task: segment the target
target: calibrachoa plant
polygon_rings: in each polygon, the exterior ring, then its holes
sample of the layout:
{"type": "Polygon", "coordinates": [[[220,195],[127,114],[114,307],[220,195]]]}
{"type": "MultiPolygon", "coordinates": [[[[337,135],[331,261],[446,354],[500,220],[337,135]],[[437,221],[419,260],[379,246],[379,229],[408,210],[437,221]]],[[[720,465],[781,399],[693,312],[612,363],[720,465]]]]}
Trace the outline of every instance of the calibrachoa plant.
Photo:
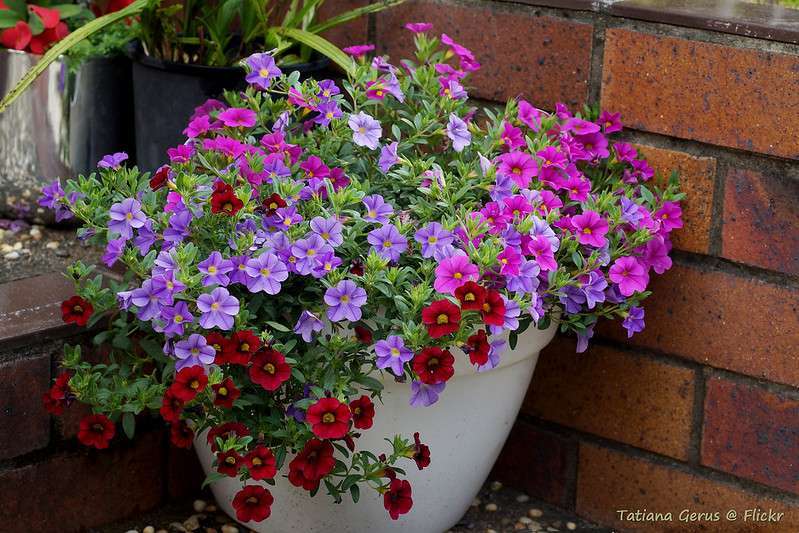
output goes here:
{"type": "Polygon", "coordinates": [[[186,129],[187,142],[168,151],[170,162],[148,176],[125,166],[125,153],[106,156],[96,174],[46,188],[41,203],[84,222],[79,237],[103,245],[106,266],[124,265],[124,280],[104,279],[79,262],[69,269],[78,293],[63,304],[64,320],[83,326],[106,325],[93,341],[108,348],[108,359],[99,365],[82,358],[79,347],[67,348],[62,373],[44,399],[51,412],[60,413],[72,399],[91,405],[95,413],[81,422],[80,441],[102,449],[114,435],[116,421],[131,437],[138,412],[156,409],[170,425],[173,444],[188,447],[199,434],[216,454],[216,471],[208,480],[230,475],[245,482],[233,503],[240,521],[267,519],[273,496],[258,480],[271,484],[278,474],[314,494],[322,486],[338,502],[347,491],[356,502],[363,486],[379,491],[393,520],[412,508],[412,490],[398,461],[410,458],[420,470],[430,464],[431,453],[419,434],[390,436],[391,453],[378,455],[358,447],[358,438],[380,415],[380,395],[384,379],[407,383],[410,405],[424,408],[444,394],[458,358],[478,372],[492,371],[526,328],[547,329],[553,322],[578,336],[578,351],[584,351],[599,317],[621,319],[630,336],[644,327],[643,301],[650,276],[671,267],[669,233],[682,225],[676,178],[662,188],[652,181],[653,171],[630,144],[609,139],[622,128],[617,114],[573,114],[562,105],[549,114],[522,100],[512,100],[499,112],[471,109],[463,83],[480,66],[471,52],[445,35],[430,37],[430,24],[409,24],[417,49],[415,60],[391,64],[385,57],[366,58],[369,46],[349,49],[359,64],[354,75],[342,84],[283,75],[267,53],[247,58],[249,89],[199,106],[186,129]]]}

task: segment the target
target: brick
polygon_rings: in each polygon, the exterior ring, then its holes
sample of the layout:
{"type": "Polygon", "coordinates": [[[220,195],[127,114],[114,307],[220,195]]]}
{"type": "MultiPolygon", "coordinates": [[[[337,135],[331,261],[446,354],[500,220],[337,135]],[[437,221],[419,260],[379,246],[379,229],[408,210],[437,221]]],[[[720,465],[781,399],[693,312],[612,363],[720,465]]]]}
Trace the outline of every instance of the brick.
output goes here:
{"type": "Polygon", "coordinates": [[[85,451],[81,453],[64,453],[49,457],[42,462],[0,472],[0,523],[9,526],[14,525],[14,531],[56,531],[64,533],[78,532],[144,512],[159,505],[164,494],[162,441],[164,433],[139,433],[135,441],[117,445],[106,451],[85,451]]]}
{"type": "Polygon", "coordinates": [[[681,203],[684,224],[682,228],[671,233],[672,242],[676,249],[705,254],[709,252],[714,192],[714,188],[717,160],[711,157],[697,157],[683,152],[637,144],[635,146],[665,182],[675,169],[679,174],[681,189],[687,196],[681,203]]]}
{"type": "Polygon", "coordinates": [[[0,347],[23,345],[32,338],[37,342],[63,335],[67,332],[75,332],[77,327],[64,325],[60,308],[61,302],[74,294],[74,285],[61,275],[53,273],[24,279],[0,285],[0,347]]]}
{"type": "Polygon", "coordinates": [[[597,329],[601,333],[637,346],[654,349],[687,358],[708,365],[795,386],[799,386],[799,367],[796,363],[799,347],[799,289],[795,286],[781,286],[716,270],[708,270],[676,263],[672,269],[661,276],[656,276],[650,285],[653,295],[644,302],[647,328],[628,340],[619,321],[605,322],[597,329]]]}
{"type": "Polygon", "coordinates": [[[624,29],[613,28],[606,31],[601,102],[604,108],[622,113],[625,123],[632,128],[734,148],[789,158],[799,158],[799,137],[785,134],[799,122],[799,56],[731,47],[704,42],[652,35],[624,29]]]}
{"type": "MultiPolygon", "coordinates": [[[[322,36],[340,47],[345,47],[357,44],[366,44],[368,37],[368,16],[364,16],[333,28],[323,33],[322,36]]],[[[333,17],[350,10],[366,6],[370,3],[369,0],[337,0],[334,2],[323,3],[319,9],[318,20],[323,22],[333,17]]]]}
{"type": "Polygon", "coordinates": [[[586,24],[544,16],[535,16],[535,11],[524,8],[512,8],[494,3],[465,4],[431,0],[416,0],[377,15],[377,43],[381,53],[389,53],[395,62],[403,58],[412,57],[413,43],[412,34],[401,27],[408,21],[428,21],[433,23],[435,34],[445,33],[472,50],[483,67],[466,83],[472,87],[470,94],[485,99],[502,101],[521,94],[540,107],[553,109],[555,103],[561,101],[572,107],[582,105],[588,96],[593,26],[586,24]]]}
{"type": "Polygon", "coordinates": [[[789,499],[783,501],[743,489],[735,485],[709,478],[674,467],[589,444],[582,443],[580,449],[576,505],[577,513],[581,516],[624,531],[687,532],[700,531],[723,532],[744,532],[761,531],[794,533],[799,527],[799,503],[789,499]],[[671,521],[623,521],[619,519],[618,510],[671,513],[671,521]],[[759,523],[743,518],[749,509],[771,510],[776,513],[784,513],[779,522],[759,523]],[[680,520],[683,510],[687,513],[719,513],[718,520],[680,520]],[[736,510],[737,519],[733,522],[726,519],[729,510],[736,510]]]}
{"type": "Polygon", "coordinates": [[[495,465],[490,478],[499,480],[507,485],[526,492],[533,497],[561,507],[572,507],[570,494],[573,494],[577,455],[577,442],[540,429],[523,421],[517,421],[495,465]]]}
{"type": "Polygon", "coordinates": [[[796,229],[799,225],[799,180],[772,175],[765,175],[756,171],[744,169],[730,169],[725,179],[724,209],[722,239],[722,256],[735,261],[795,275],[799,273],[799,233],[796,229]]]}
{"type": "Polygon", "coordinates": [[[50,355],[46,353],[24,353],[20,358],[0,363],[0,459],[9,459],[47,446],[50,438],[50,416],[43,407],[42,396],[48,389],[50,378],[50,355]]]}
{"type": "Polygon", "coordinates": [[[799,494],[799,405],[799,400],[770,392],[758,386],[735,383],[721,377],[714,377],[708,381],[707,387],[701,457],[702,464],[794,493],[799,494]]]}
{"type": "Polygon", "coordinates": [[[600,345],[593,345],[587,353],[575,354],[575,343],[572,339],[559,338],[542,351],[531,386],[524,404],[524,411],[539,417],[563,425],[680,459],[688,459],[691,435],[691,418],[694,402],[694,371],[688,368],[671,365],[635,354],[600,345]]]}

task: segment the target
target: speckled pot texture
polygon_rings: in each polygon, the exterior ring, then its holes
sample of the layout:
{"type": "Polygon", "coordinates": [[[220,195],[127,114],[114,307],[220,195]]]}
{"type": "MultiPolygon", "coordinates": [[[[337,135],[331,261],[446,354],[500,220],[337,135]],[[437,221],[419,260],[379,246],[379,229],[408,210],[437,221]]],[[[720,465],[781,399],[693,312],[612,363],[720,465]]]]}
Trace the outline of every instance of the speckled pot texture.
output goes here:
{"type": "MultiPolygon", "coordinates": [[[[389,452],[389,444],[382,439],[398,434],[410,437],[417,430],[431,451],[431,466],[420,472],[413,464],[403,465],[412,486],[414,506],[412,510],[395,521],[391,520],[383,506],[382,497],[372,490],[362,489],[359,504],[347,499],[337,506],[322,488],[315,497],[289,483],[282,471],[274,486],[265,485],[274,495],[271,517],[261,523],[247,523],[246,526],[260,533],[316,532],[323,533],[376,533],[387,532],[440,533],[455,525],[465,513],[487,477],[506,440],[528,388],[541,349],[551,341],[557,328],[555,324],[544,330],[529,329],[520,335],[516,348],[505,352],[499,366],[491,371],[478,374],[469,364],[467,355],[455,350],[456,371],[436,404],[427,408],[414,408],[409,405],[410,386],[384,380],[383,405],[377,405],[374,426],[357,441],[356,446],[377,453],[389,452]]],[[[226,478],[211,484],[217,503],[231,516],[236,516],[231,501],[242,484],[236,478],[226,478]]],[[[203,432],[195,441],[195,448],[207,474],[212,467],[213,457],[203,432]]]]}

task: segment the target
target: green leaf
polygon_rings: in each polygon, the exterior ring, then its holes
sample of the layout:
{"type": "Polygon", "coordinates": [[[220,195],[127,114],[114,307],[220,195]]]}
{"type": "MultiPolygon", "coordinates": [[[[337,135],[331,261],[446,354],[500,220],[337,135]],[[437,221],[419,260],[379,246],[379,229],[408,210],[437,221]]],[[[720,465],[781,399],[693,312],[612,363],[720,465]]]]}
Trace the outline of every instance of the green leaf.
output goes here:
{"type": "Polygon", "coordinates": [[[133,439],[135,432],[135,418],[134,414],[130,412],[125,412],[122,417],[122,426],[124,431],[126,435],[129,439],[133,439]]]}
{"type": "Polygon", "coordinates": [[[265,323],[271,327],[273,329],[282,332],[290,332],[291,330],[282,324],[272,321],[266,321],[265,323]]]}
{"type": "Polygon", "coordinates": [[[21,19],[24,19],[27,15],[27,4],[25,0],[5,0],[4,2],[7,7],[11,10],[18,14],[21,19]]]}
{"type": "Polygon", "coordinates": [[[402,4],[405,0],[383,0],[378,2],[342,13],[323,22],[315,25],[307,30],[313,33],[321,33],[329,29],[339,25],[361,17],[367,14],[374,13],[402,4]]]}
{"type": "Polygon", "coordinates": [[[31,33],[35,36],[40,34],[45,30],[44,25],[40,17],[35,13],[31,12],[29,15],[28,23],[30,27],[31,33]]]}
{"type": "Polygon", "coordinates": [[[58,10],[60,15],[61,19],[65,19],[88,12],[86,9],[79,5],[75,4],[60,4],[51,6],[52,9],[58,10]]]}
{"type": "MultiPolygon", "coordinates": [[[[141,12],[151,0],[135,0],[134,2],[122,9],[91,21],[74,31],[52,46],[32,68],[28,70],[14,88],[6,94],[0,102],[0,114],[23,93],[32,83],[40,75],[58,58],[73,47],[104,28],[118,21],[141,12]]],[[[19,3],[19,0],[6,0],[5,4],[14,9],[13,5],[19,3]]]]}
{"type": "Polygon", "coordinates": [[[360,495],[360,492],[358,484],[354,484],[350,486],[350,492],[352,499],[354,503],[358,503],[360,495]]]}
{"type": "Polygon", "coordinates": [[[11,10],[0,10],[0,29],[3,29],[13,27],[21,19],[17,13],[11,10]]]}
{"type": "Polygon", "coordinates": [[[353,75],[355,70],[355,64],[352,59],[336,46],[327,40],[311,32],[294,28],[275,28],[277,32],[289,38],[306,45],[321,54],[327,57],[342,68],[348,75],[353,75]]]}

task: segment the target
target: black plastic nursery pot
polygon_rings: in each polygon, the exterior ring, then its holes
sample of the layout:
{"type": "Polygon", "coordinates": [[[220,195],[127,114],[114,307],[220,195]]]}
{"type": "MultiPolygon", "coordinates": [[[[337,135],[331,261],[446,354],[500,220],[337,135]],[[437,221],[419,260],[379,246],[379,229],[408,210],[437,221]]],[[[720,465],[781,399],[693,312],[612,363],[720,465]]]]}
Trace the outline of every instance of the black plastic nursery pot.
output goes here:
{"type": "MultiPolygon", "coordinates": [[[[208,99],[220,97],[225,90],[245,89],[245,69],[238,67],[213,67],[177,63],[155,59],[138,52],[133,59],[133,80],[136,150],[138,167],[144,171],[153,171],[165,162],[167,149],[186,141],[183,132],[194,109],[208,99]]],[[[327,71],[330,62],[326,57],[311,62],[280,67],[286,73],[299,71],[302,79],[321,75],[327,71]]]]}

